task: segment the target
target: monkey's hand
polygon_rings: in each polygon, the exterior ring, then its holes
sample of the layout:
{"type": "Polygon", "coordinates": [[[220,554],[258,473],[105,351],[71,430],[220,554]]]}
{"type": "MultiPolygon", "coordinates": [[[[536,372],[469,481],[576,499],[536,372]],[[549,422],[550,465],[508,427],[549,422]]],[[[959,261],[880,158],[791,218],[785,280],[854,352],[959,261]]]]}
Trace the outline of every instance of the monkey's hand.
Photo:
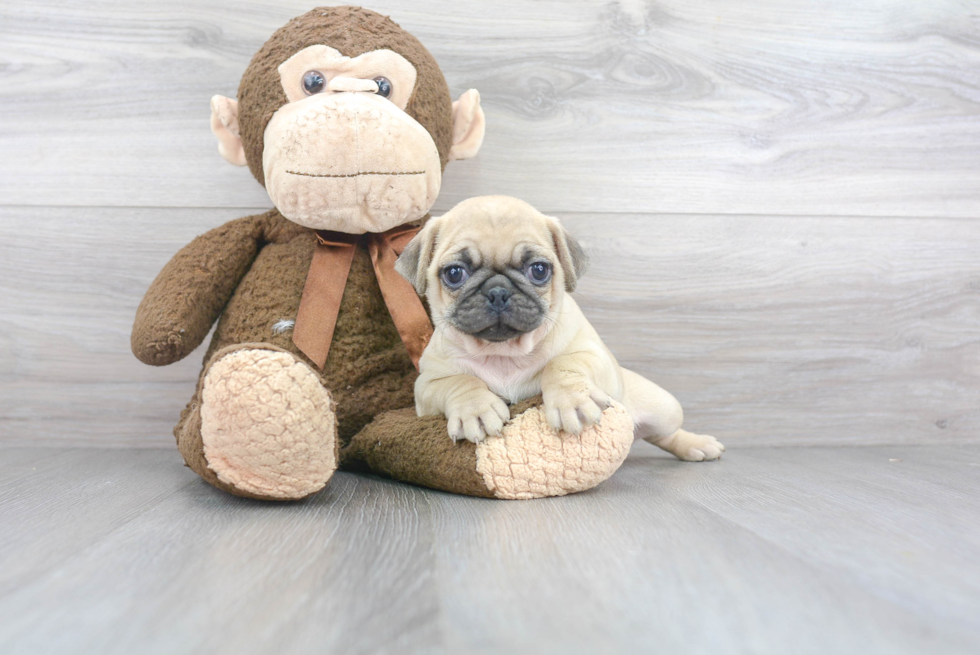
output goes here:
{"type": "Polygon", "coordinates": [[[603,410],[610,406],[612,399],[585,376],[574,375],[542,386],[542,391],[546,418],[550,426],[556,430],[578,435],[584,429],[600,422],[603,410]]]}
{"type": "Polygon", "coordinates": [[[453,442],[463,438],[474,443],[481,442],[487,435],[494,436],[499,435],[504,425],[510,418],[509,408],[503,400],[484,386],[482,389],[477,388],[458,395],[447,402],[445,410],[448,430],[453,442]]]}
{"type": "Polygon", "coordinates": [[[227,223],[200,236],[179,251],[162,270],[147,291],[137,311],[131,336],[131,344],[134,354],[145,363],[158,366],[170,364],[183,358],[201,343],[251,265],[259,249],[258,239],[261,234],[260,217],[247,217],[227,223]]]}

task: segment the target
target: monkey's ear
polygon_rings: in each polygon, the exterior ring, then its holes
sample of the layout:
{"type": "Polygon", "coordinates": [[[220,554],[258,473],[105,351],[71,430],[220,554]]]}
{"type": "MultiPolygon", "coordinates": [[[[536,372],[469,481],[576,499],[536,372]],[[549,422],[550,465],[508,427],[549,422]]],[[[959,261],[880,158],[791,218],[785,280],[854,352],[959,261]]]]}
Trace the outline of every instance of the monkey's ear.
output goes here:
{"type": "Polygon", "coordinates": [[[485,131],[485,116],[480,104],[480,93],[474,89],[470,89],[452,103],[453,115],[453,144],[449,153],[449,160],[458,160],[470,158],[476,155],[482,144],[485,131]]]}
{"type": "Polygon", "coordinates": [[[424,297],[427,289],[427,273],[433,254],[436,236],[438,231],[438,219],[430,219],[425,226],[406,246],[395,263],[395,270],[411,283],[420,297],[424,297]]]}
{"type": "Polygon", "coordinates": [[[218,148],[219,152],[225,160],[237,166],[243,166],[247,164],[242,142],[239,132],[238,109],[238,101],[219,95],[214,95],[211,100],[211,128],[218,140],[218,148]]]}
{"type": "Polygon", "coordinates": [[[564,229],[557,219],[552,218],[548,221],[556,252],[563,271],[566,291],[571,292],[575,290],[579,278],[584,274],[588,267],[588,257],[578,241],[564,229]]]}

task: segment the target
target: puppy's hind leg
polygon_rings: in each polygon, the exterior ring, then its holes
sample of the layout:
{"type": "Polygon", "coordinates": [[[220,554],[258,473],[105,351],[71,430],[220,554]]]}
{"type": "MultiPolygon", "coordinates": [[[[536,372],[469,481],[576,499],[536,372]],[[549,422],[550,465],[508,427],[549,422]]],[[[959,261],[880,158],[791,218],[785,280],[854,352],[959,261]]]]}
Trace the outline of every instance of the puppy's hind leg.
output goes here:
{"type": "Polygon", "coordinates": [[[636,438],[641,438],[673,454],[680,459],[687,461],[701,461],[718,459],[726,448],[717,439],[711,436],[697,434],[681,429],[683,421],[683,411],[678,401],[669,393],[657,385],[636,373],[624,368],[622,370],[624,381],[624,403],[634,419],[636,438]]]}

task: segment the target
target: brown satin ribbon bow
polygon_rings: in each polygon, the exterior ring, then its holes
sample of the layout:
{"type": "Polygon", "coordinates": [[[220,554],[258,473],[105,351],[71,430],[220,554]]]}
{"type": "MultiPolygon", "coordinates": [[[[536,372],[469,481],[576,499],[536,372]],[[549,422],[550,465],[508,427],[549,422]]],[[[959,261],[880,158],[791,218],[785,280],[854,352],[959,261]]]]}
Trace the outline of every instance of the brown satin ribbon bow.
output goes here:
{"type": "Polygon", "coordinates": [[[428,316],[412,285],[394,270],[395,261],[420,228],[403,226],[381,233],[357,235],[325,231],[317,231],[318,242],[304,288],[293,332],[293,343],[320,368],[324,367],[331,344],[344,291],[358,242],[366,241],[379,286],[392,319],[414,365],[418,368],[419,359],[433,332],[428,316]]]}

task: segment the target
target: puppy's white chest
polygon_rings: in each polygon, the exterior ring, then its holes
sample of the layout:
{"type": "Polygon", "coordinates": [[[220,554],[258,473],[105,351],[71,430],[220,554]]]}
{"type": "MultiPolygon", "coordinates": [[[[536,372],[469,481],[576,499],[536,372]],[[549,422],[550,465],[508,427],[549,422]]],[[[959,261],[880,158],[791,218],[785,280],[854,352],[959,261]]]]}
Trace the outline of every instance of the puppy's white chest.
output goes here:
{"type": "Polygon", "coordinates": [[[486,384],[492,392],[511,402],[517,402],[536,395],[541,391],[539,374],[543,366],[522,366],[515,358],[496,356],[492,356],[480,359],[462,359],[457,362],[465,372],[478,378],[486,384]]]}

